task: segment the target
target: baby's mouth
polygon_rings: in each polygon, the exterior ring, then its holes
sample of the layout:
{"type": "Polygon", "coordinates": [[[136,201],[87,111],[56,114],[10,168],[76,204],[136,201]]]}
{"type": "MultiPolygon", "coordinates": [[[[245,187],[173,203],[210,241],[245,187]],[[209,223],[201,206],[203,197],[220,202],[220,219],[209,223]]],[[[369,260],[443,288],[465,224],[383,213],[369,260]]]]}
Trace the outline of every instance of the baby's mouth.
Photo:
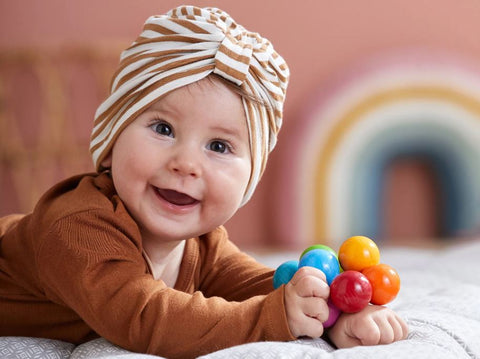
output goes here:
{"type": "Polygon", "coordinates": [[[179,206],[185,206],[194,204],[198,202],[196,199],[186,194],[178,192],[174,190],[165,189],[161,189],[157,188],[157,192],[160,196],[162,198],[166,201],[172,204],[179,206]]]}

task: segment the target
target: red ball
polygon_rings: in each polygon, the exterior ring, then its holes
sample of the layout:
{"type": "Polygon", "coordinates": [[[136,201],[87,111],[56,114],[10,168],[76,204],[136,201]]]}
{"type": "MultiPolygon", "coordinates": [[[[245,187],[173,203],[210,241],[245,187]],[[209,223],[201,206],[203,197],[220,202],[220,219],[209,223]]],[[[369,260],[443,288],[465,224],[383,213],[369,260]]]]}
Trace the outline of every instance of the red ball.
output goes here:
{"type": "Polygon", "coordinates": [[[372,287],[369,281],[361,272],[348,270],[338,275],[333,281],[330,287],[330,297],[335,306],[339,308],[342,311],[348,313],[354,313],[360,311],[367,306],[371,299],[372,295],[372,287]]]}

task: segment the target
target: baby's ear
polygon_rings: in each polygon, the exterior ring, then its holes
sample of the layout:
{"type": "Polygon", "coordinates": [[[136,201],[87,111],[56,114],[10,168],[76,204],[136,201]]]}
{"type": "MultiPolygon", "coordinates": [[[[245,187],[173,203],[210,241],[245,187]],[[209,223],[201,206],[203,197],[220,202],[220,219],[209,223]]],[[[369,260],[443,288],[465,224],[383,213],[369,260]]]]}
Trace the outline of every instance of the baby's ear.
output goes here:
{"type": "Polygon", "coordinates": [[[102,160],[101,165],[102,168],[111,168],[112,162],[112,156],[111,152],[102,160]]]}

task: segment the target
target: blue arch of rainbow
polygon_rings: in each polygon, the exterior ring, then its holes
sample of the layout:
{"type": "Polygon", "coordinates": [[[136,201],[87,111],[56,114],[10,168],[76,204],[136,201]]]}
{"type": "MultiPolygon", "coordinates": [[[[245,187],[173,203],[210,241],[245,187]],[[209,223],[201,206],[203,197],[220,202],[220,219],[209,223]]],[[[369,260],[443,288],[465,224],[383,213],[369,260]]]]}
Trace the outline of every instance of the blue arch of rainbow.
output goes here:
{"type": "Polygon", "coordinates": [[[316,153],[312,161],[313,173],[306,181],[312,181],[304,188],[313,188],[313,195],[309,196],[311,203],[307,206],[313,213],[312,223],[313,231],[308,236],[314,240],[332,244],[340,242],[350,235],[364,234],[374,237],[379,234],[381,218],[381,184],[384,179],[386,165],[399,156],[420,156],[431,163],[439,178],[441,187],[445,197],[445,204],[443,216],[444,229],[447,234],[453,234],[476,227],[480,217],[479,195],[480,191],[480,141],[466,140],[473,133],[480,133],[480,100],[478,93],[441,84],[406,84],[374,90],[355,103],[346,104],[346,108],[339,112],[328,132],[316,147],[316,153]],[[394,122],[391,117],[395,117],[394,111],[383,118],[384,125],[371,132],[369,137],[346,162],[348,180],[337,178],[341,188],[334,189],[336,181],[332,171],[340,149],[350,146],[346,137],[368,122],[370,114],[381,108],[409,103],[413,101],[429,102],[432,109],[443,105],[457,109],[460,116],[468,117],[469,121],[463,121],[464,125],[456,129],[457,118],[449,118],[445,121],[436,121],[435,114],[430,118],[419,117],[412,121],[415,111],[409,112],[410,120],[402,122],[398,117],[394,122]],[[343,203],[332,221],[340,224],[333,230],[328,222],[332,220],[331,210],[335,205],[336,198],[331,198],[331,192],[343,192],[349,200],[349,204],[343,203]],[[341,230],[337,230],[341,226],[345,227],[341,230]]]}
{"type": "Polygon", "coordinates": [[[358,153],[354,161],[352,172],[356,174],[351,188],[352,208],[348,236],[360,233],[377,239],[382,237],[383,212],[382,207],[382,191],[388,165],[400,158],[419,158],[431,165],[439,182],[442,206],[442,212],[440,220],[442,226],[441,231],[445,236],[451,236],[476,226],[478,219],[478,198],[472,194],[478,193],[478,186],[474,181],[478,176],[478,165],[474,164],[476,160],[471,154],[478,152],[469,143],[462,140],[461,134],[455,134],[450,128],[440,125],[419,123],[415,124],[399,125],[377,133],[371,140],[375,145],[369,147],[358,153]]]}

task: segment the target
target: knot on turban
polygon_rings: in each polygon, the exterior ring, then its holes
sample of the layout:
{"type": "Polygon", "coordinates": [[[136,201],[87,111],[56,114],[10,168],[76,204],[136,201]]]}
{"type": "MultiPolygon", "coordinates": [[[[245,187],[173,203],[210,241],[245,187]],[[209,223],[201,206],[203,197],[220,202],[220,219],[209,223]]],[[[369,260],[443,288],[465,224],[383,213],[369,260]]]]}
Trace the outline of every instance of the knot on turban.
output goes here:
{"type": "Polygon", "coordinates": [[[110,96],[97,108],[91,140],[90,149],[97,170],[102,170],[102,161],[109,153],[116,139],[123,129],[148,107],[162,96],[178,88],[200,80],[214,73],[234,83],[258,101],[242,98],[246,114],[252,161],[252,171],[243,202],[244,203],[250,198],[264,170],[268,155],[275,145],[278,132],[282,123],[283,106],[289,75],[289,70],[283,58],[277,54],[269,41],[256,33],[250,32],[236,22],[225,12],[216,8],[200,8],[192,6],[181,6],[170,11],[164,15],[150,17],[146,22],[141,33],[134,43],[121,54],[119,66],[112,80],[110,96]]]}

